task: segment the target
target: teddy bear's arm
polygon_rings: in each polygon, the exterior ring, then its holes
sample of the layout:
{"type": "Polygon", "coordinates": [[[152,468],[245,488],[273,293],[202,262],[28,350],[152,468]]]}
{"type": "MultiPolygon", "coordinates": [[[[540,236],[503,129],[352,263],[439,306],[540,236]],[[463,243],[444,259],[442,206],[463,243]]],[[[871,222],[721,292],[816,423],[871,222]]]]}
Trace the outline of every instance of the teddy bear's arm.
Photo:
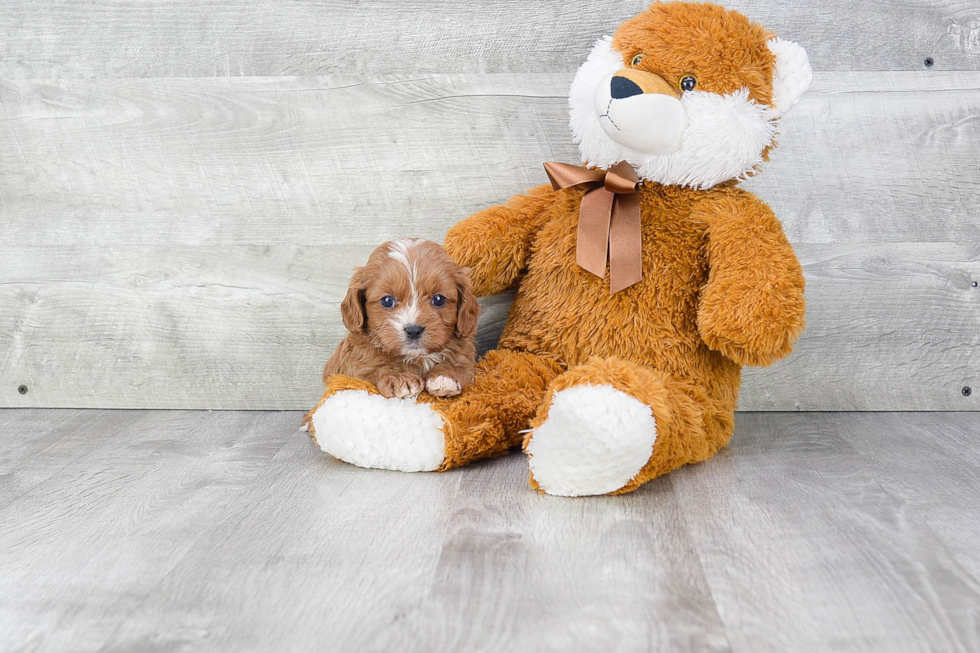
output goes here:
{"type": "Polygon", "coordinates": [[[708,259],[710,270],[708,282],[702,289],[698,313],[698,331],[708,346],[742,365],[764,366],[787,355],[805,326],[804,278],[801,266],[776,217],[767,205],[748,192],[706,200],[695,211],[695,217],[706,221],[708,232],[708,259]]]}
{"type": "Polygon", "coordinates": [[[506,204],[488,208],[472,215],[450,228],[445,239],[445,249],[458,264],[470,268],[475,293],[480,297],[502,293],[512,287],[526,267],[532,241],[537,233],[547,220],[547,210],[554,202],[557,195],[550,185],[542,185],[532,189],[526,194],[514,195],[506,204]]]}

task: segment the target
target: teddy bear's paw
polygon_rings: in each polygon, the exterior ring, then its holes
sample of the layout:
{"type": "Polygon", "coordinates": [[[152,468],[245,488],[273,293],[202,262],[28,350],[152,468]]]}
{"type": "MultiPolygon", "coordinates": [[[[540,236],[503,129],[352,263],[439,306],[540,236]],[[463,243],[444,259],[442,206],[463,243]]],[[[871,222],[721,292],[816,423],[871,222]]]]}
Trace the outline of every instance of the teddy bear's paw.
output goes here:
{"type": "Polygon", "coordinates": [[[533,431],[525,446],[533,479],[544,493],[561,496],[582,496],[607,494],[622,488],[639,473],[650,458],[657,435],[656,422],[650,407],[627,394],[607,385],[577,386],[556,392],[553,396],[545,421],[533,431]]]}
{"type": "Polygon", "coordinates": [[[448,397],[458,395],[462,389],[462,384],[458,381],[447,376],[440,375],[426,379],[425,390],[431,395],[437,397],[448,397]]]}
{"type": "Polygon", "coordinates": [[[316,442],[323,451],[343,461],[362,467],[411,472],[436,470],[445,458],[444,420],[430,405],[416,403],[410,399],[388,398],[362,390],[343,390],[328,396],[313,413],[311,421],[316,442]]]}

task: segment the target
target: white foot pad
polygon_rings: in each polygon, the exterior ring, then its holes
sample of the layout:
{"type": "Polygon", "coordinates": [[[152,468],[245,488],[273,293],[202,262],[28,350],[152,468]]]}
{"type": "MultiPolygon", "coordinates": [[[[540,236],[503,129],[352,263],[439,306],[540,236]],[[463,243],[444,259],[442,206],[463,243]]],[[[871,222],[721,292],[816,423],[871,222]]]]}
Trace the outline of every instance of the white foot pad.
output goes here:
{"type": "Polygon", "coordinates": [[[561,496],[581,496],[606,494],[621,488],[634,478],[651,457],[657,434],[656,422],[650,407],[609,385],[574,387],[554,393],[547,420],[535,430],[526,448],[530,467],[535,480],[545,493],[561,496]]]}
{"type": "Polygon", "coordinates": [[[441,465],[445,456],[445,443],[442,417],[428,405],[415,403],[414,399],[387,398],[360,390],[344,390],[331,395],[311,417],[317,442],[323,451],[343,461],[363,467],[403,471],[433,471],[441,465]]]}

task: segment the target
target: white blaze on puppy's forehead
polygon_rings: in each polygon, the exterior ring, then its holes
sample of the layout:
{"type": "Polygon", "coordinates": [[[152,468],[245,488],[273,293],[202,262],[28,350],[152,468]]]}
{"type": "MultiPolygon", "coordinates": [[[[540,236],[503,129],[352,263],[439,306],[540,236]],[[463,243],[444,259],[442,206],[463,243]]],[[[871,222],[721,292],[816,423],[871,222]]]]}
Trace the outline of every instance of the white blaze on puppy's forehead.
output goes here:
{"type": "Polygon", "coordinates": [[[416,238],[393,240],[388,249],[388,257],[402,264],[408,272],[411,297],[406,305],[394,314],[393,321],[398,329],[402,329],[406,326],[413,324],[418,320],[419,312],[416,286],[418,267],[418,260],[414,250],[425,240],[416,238]]]}
{"type": "Polygon", "coordinates": [[[424,239],[414,238],[408,239],[400,239],[391,242],[388,249],[389,258],[397,261],[404,265],[409,273],[413,294],[417,273],[417,256],[413,256],[413,252],[421,243],[425,242],[424,239]]]}
{"type": "Polygon", "coordinates": [[[420,317],[420,309],[418,303],[418,293],[416,288],[418,273],[418,246],[427,241],[417,238],[393,240],[388,249],[388,255],[390,259],[397,261],[404,266],[409,276],[410,296],[405,305],[395,312],[391,319],[394,327],[398,332],[403,334],[406,344],[402,354],[409,356],[417,349],[417,344],[409,344],[409,339],[403,330],[408,326],[417,324],[420,317]]]}

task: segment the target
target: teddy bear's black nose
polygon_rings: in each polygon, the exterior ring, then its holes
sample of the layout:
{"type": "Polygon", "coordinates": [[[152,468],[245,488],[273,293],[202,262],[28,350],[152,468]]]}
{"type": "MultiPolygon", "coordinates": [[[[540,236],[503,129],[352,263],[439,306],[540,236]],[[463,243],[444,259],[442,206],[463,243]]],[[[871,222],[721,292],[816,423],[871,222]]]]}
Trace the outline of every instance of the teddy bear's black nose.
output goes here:
{"type": "Polygon", "coordinates": [[[610,85],[611,97],[614,99],[621,99],[644,93],[642,89],[634,82],[626,77],[614,76],[611,80],[610,85]]]}
{"type": "Polygon", "coordinates": [[[412,325],[404,326],[404,330],[409,339],[414,341],[419,339],[424,331],[425,327],[418,325],[412,325]]]}

